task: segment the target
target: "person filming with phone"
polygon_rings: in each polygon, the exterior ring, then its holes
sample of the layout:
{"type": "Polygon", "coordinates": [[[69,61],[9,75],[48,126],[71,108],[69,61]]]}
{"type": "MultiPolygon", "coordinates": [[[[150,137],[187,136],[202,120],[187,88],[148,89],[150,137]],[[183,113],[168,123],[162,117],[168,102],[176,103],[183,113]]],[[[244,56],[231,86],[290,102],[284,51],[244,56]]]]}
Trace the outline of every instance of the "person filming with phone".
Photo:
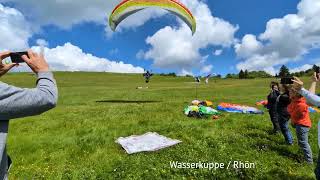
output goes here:
{"type": "Polygon", "coordinates": [[[9,123],[10,119],[20,118],[30,116],[38,115],[51,109],[55,107],[57,103],[58,97],[58,91],[56,82],[43,55],[40,55],[30,50],[28,52],[20,54],[20,57],[15,57],[16,53],[4,52],[0,54],[0,77],[4,75],[15,66],[18,66],[19,59],[24,61],[31,69],[37,76],[36,87],[32,89],[22,88],[17,87],[13,86],[0,82],[0,179],[8,179],[8,170],[10,166],[11,161],[7,154],[6,149],[6,145],[9,123]],[[13,63],[7,64],[3,64],[1,61],[10,56],[13,63]]]}
{"type": "MultiPolygon", "coordinates": [[[[319,67],[318,66],[316,70],[315,68],[315,72],[313,76],[312,77],[312,82],[311,86],[309,90],[307,90],[303,87],[304,85],[304,84],[299,78],[295,77],[294,78],[293,83],[294,81],[294,88],[298,91],[299,91],[301,95],[305,97],[308,103],[315,106],[320,107],[320,98],[317,94],[316,96],[316,86],[318,81],[319,83],[320,79],[319,67]]],[[[317,180],[320,180],[320,157],[318,153],[317,167],[316,165],[315,173],[317,180]]],[[[318,145],[320,148],[320,120],[318,123],[318,145]]]]}

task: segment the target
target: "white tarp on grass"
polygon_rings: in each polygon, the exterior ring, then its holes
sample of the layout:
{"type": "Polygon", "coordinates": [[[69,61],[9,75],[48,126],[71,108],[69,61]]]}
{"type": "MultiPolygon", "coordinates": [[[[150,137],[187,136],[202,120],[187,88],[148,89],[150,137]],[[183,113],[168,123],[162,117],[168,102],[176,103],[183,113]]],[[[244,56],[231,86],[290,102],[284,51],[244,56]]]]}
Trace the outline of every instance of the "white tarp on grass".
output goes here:
{"type": "Polygon", "coordinates": [[[135,135],[128,137],[121,137],[116,140],[116,143],[118,143],[125,149],[128,154],[132,154],[140,152],[152,151],[156,151],[165,148],[181,143],[181,141],[168,138],[164,136],[159,135],[158,133],[153,133],[149,132],[147,133],[139,136],[135,135]]]}

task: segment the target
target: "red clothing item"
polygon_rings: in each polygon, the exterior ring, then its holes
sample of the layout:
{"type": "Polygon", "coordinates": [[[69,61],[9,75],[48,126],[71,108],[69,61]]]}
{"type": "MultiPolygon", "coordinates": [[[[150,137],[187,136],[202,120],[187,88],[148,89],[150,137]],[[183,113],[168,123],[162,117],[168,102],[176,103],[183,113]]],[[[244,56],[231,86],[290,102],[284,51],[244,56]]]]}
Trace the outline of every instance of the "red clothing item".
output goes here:
{"type": "Polygon", "coordinates": [[[291,120],[294,125],[300,125],[305,126],[310,128],[311,126],[311,122],[309,114],[308,106],[305,98],[297,98],[299,99],[292,100],[288,107],[288,111],[291,117],[291,120]]]}

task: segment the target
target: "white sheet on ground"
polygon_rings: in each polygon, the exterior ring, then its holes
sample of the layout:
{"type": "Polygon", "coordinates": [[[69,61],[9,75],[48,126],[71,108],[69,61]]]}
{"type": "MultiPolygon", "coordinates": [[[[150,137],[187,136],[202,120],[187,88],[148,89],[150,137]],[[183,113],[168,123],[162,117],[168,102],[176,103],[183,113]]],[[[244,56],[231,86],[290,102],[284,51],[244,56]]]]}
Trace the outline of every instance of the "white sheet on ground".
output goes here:
{"type": "Polygon", "coordinates": [[[125,149],[128,154],[132,154],[140,152],[152,151],[156,151],[165,148],[181,143],[181,141],[172,139],[162,136],[157,133],[148,132],[148,133],[139,136],[135,135],[128,137],[121,137],[116,140],[116,143],[118,143],[125,149]]]}

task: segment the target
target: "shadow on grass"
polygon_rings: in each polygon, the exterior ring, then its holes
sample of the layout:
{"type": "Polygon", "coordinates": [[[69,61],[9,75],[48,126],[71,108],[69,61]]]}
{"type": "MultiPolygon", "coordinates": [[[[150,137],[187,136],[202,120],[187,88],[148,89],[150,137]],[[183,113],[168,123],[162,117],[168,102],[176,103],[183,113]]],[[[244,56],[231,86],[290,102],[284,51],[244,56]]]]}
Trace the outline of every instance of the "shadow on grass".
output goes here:
{"type": "Polygon", "coordinates": [[[288,146],[282,146],[278,145],[280,146],[271,146],[270,150],[277,152],[280,156],[283,156],[293,160],[299,163],[303,163],[304,161],[304,160],[303,156],[289,151],[288,146]]]}
{"type": "Polygon", "coordinates": [[[280,169],[274,169],[270,171],[261,179],[280,179],[297,180],[313,180],[313,178],[303,176],[299,176],[291,174],[288,173],[280,169]]]}
{"type": "Polygon", "coordinates": [[[136,100],[102,100],[100,101],[96,101],[96,103],[112,103],[127,104],[142,104],[155,103],[159,103],[162,101],[144,101],[140,100],[142,101],[136,100]]]}
{"type": "Polygon", "coordinates": [[[304,162],[304,158],[300,155],[290,151],[290,145],[285,145],[285,142],[279,141],[278,143],[272,136],[278,137],[276,136],[281,134],[274,135],[276,134],[270,135],[269,136],[266,132],[265,134],[255,132],[251,132],[245,135],[248,137],[254,139],[259,140],[259,141],[252,145],[252,148],[259,151],[271,151],[275,152],[279,155],[291,159],[296,162],[300,163],[304,162]],[[281,143],[283,144],[278,144],[281,143]]]}
{"type": "Polygon", "coordinates": [[[249,132],[246,134],[244,135],[247,137],[255,139],[260,139],[260,140],[264,139],[265,140],[270,141],[272,142],[273,140],[271,135],[267,134],[262,131],[260,132],[249,132]]]}

